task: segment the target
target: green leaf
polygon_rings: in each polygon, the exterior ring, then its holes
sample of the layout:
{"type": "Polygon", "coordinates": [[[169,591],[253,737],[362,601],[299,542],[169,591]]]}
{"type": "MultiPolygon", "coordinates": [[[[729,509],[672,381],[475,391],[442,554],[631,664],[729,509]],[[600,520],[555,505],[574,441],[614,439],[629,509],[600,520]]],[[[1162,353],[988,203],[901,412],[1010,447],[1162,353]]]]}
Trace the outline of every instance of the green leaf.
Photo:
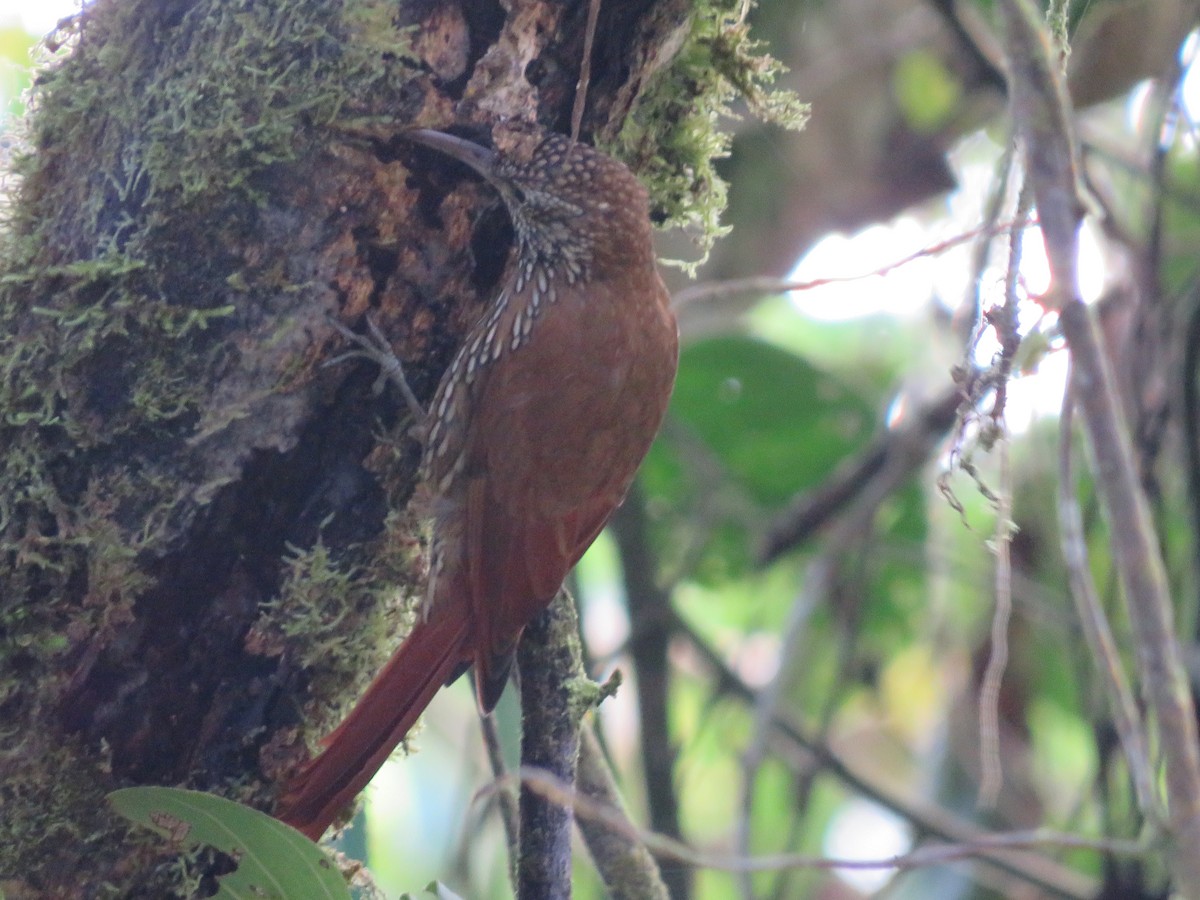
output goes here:
{"type": "Polygon", "coordinates": [[[684,348],[664,435],[648,456],[640,474],[657,540],[664,541],[664,559],[681,550],[688,555],[688,577],[713,586],[750,571],[764,511],[789,501],[795,493],[818,484],[844,459],[873,435],[882,398],[869,396],[876,386],[867,378],[852,389],[842,377],[770,342],[743,335],[731,335],[702,341],[684,348]]]}
{"type": "Polygon", "coordinates": [[[756,500],[769,505],[788,500],[795,491],[819,483],[841,459],[871,436],[875,425],[875,409],[837,378],[793,354],[753,338],[731,336],[713,339],[688,347],[683,353],[670,411],[707,445],[756,500]]]}
{"type": "Polygon", "coordinates": [[[350,900],[351,895],[339,871],[321,849],[298,832],[266,814],[209,793],[162,787],[135,787],[115,791],[107,796],[115,810],[130,821],[152,829],[180,847],[210,846],[232,857],[238,863],[235,871],[220,877],[217,897],[235,900],[329,900],[350,900]]]}

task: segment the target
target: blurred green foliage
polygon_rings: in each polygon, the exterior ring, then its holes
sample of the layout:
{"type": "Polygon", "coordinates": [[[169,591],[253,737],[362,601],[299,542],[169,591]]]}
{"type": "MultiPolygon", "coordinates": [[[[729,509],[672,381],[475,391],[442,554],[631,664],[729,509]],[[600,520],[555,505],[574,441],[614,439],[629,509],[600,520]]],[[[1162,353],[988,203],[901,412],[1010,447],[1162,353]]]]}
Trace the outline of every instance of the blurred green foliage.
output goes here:
{"type": "Polygon", "coordinates": [[[7,123],[20,116],[24,110],[22,94],[30,86],[30,74],[31,52],[35,42],[32,36],[19,27],[11,25],[0,25],[0,133],[7,129],[7,123]]]}

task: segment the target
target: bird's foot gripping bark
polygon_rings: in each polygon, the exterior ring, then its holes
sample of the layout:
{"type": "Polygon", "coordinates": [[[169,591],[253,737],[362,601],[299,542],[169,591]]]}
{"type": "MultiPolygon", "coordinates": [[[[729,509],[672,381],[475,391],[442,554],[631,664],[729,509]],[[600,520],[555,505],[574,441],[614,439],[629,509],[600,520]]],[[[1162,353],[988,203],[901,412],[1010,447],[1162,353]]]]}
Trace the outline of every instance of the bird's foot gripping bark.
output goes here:
{"type": "Polygon", "coordinates": [[[384,384],[389,381],[395,386],[403,398],[417,427],[424,430],[428,416],[427,412],[415,395],[404,374],[402,364],[387,338],[368,314],[364,316],[369,332],[364,335],[352,330],[331,316],[327,316],[329,323],[340,333],[358,347],[325,362],[324,366],[332,366],[350,359],[364,358],[378,364],[381,370],[373,388],[374,393],[382,391],[384,384]]]}

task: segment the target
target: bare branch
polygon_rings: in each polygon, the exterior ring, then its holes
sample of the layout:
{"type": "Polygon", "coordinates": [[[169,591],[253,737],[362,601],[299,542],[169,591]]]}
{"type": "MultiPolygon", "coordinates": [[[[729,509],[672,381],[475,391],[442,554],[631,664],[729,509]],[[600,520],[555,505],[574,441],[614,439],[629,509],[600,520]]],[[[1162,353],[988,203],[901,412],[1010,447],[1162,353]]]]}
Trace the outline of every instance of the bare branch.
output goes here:
{"type": "MultiPolygon", "coordinates": [[[[517,884],[517,872],[516,865],[520,851],[519,812],[517,798],[512,791],[500,791],[498,797],[498,804],[504,828],[509,855],[509,874],[514,890],[517,884]]],[[[486,750],[494,778],[501,779],[507,775],[508,770],[503,758],[501,743],[493,715],[489,714],[479,717],[486,750]]]]}
{"type": "Polygon", "coordinates": [[[1071,458],[1071,438],[1074,403],[1069,392],[1064,397],[1060,425],[1058,509],[1062,548],[1073,600],[1093,659],[1104,683],[1114,721],[1130,771],[1140,809],[1149,822],[1161,826],[1165,821],[1165,814],[1154,786],[1154,775],[1145,738],[1145,724],[1139,711],[1106,616],[1097,596],[1089,569],[1086,543],[1074,482],[1071,458]]]}
{"type": "Polygon", "coordinates": [[[755,294],[768,295],[811,290],[828,285],[852,282],[886,275],[912,262],[936,256],[981,237],[989,237],[1006,232],[1013,227],[1015,223],[1000,223],[987,228],[974,229],[930,245],[876,269],[852,276],[834,276],[804,281],[794,281],[772,277],[758,276],[705,283],[674,292],[672,307],[677,310],[690,305],[755,294]]]}
{"type": "MultiPolygon", "coordinates": [[[[518,650],[523,726],[522,749],[522,770],[530,768],[549,773],[564,784],[573,784],[577,765],[581,711],[576,708],[570,684],[582,671],[574,601],[564,588],[546,612],[536,618],[525,631],[518,650]]],[[[517,865],[518,897],[522,900],[567,900],[571,895],[571,816],[569,808],[542,794],[522,790],[520,797],[520,853],[517,865]]]]}
{"type": "MultiPolygon", "coordinates": [[[[636,481],[625,501],[610,523],[620,553],[631,628],[627,649],[633,661],[640,722],[640,748],[650,827],[655,831],[675,837],[680,837],[679,804],[675,791],[674,772],[676,749],[671,740],[668,722],[670,677],[668,654],[673,618],[670,613],[670,595],[657,581],[659,564],[650,541],[644,494],[636,481]]],[[[672,896],[685,897],[691,893],[691,874],[685,867],[677,867],[664,875],[672,896]]]]}
{"type": "Polygon", "coordinates": [[[980,704],[981,776],[979,788],[979,805],[988,810],[996,805],[1003,782],[1000,742],[999,712],[1001,683],[1008,659],[1008,630],[1013,610],[1011,557],[1010,553],[1013,530],[1012,515],[1012,485],[1008,441],[1002,437],[999,446],[1002,485],[1000,489],[992,547],[996,562],[994,575],[995,601],[991,631],[990,652],[980,688],[980,704]]]}
{"type": "Polygon", "coordinates": [[[524,789],[541,795],[554,804],[572,807],[577,819],[588,818],[620,834],[627,839],[644,843],[656,856],[705,868],[731,872],[758,872],[797,868],[828,870],[839,869],[871,870],[878,869],[913,869],[984,857],[1003,851],[1055,848],[1092,850],[1109,854],[1143,856],[1155,849],[1140,841],[1091,839],[1079,835],[1044,829],[996,833],[979,833],[969,840],[952,844],[933,843],[908,853],[871,860],[847,859],[801,854],[774,854],[755,857],[735,856],[698,850],[677,840],[636,827],[617,809],[578,792],[569,784],[544,771],[523,767],[511,780],[519,780],[524,789]]]}
{"type": "MultiPolygon", "coordinates": [[[[824,770],[848,787],[909,821],[917,831],[949,842],[970,842],[982,832],[978,826],[945,809],[906,799],[857,770],[830,748],[828,744],[780,711],[770,725],[777,739],[787,742],[814,757],[824,770]]],[[[1095,884],[1077,872],[1046,858],[1026,854],[1018,857],[997,854],[984,856],[988,863],[1038,887],[1047,894],[1067,898],[1092,898],[1096,890],[1095,884]]],[[[719,654],[681,618],[674,629],[689,639],[706,663],[716,673],[720,690],[745,700],[751,700],[756,694],[724,661],[719,654]]]]}
{"type": "Polygon", "coordinates": [[[1170,864],[1176,888],[1183,896],[1200,896],[1200,763],[1194,703],[1176,637],[1172,605],[1154,526],[1138,480],[1128,429],[1123,419],[1114,380],[1094,318],[1078,296],[1076,275],[1077,237],[1085,206],[1078,187],[1076,155],[1068,101],[1044,27],[1027,0],[1003,0],[1000,6],[1005,22],[1010,67],[1012,114],[1024,144],[1028,180],[1035,194],[1053,281],[1047,303],[1060,312],[1060,324],[1073,356],[1072,390],[1083,412],[1099,497],[1108,522],[1115,566],[1129,608],[1144,696],[1156,716],[1164,766],[1173,848],[1170,864]]]}
{"type": "Polygon", "coordinates": [[[954,385],[929,404],[884,433],[858,455],[845,461],[823,484],[797,497],[769,525],[758,556],[759,565],[767,565],[812,536],[819,528],[854,504],[864,492],[889,494],[928,460],[942,438],[955,423],[964,392],[954,385]]]}
{"type": "MultiPolygon", "coordinates": [[[[589,816],[577,816],[576,820],[598,869],[611,896],[619,900],[669,900],[670,896],[656,862],[643,841],[636,837],[637,831],[625,816],[626,826],[620,830],[608,827],[589,816]]],[[[580,794],[599,806],[620,813],[622,806],[610,769],[594,733],[585,727],[582,732],[578,779],[578,789],[580,794]]]]}

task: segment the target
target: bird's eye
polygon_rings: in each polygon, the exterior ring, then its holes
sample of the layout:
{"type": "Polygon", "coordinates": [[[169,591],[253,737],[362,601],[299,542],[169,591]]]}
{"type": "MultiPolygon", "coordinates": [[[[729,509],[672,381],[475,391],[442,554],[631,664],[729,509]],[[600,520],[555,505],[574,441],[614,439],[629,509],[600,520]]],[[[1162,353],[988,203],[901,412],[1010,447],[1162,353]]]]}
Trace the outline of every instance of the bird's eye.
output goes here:
{"type": "Polygon", "coordinates": [[[514,200],[518,203],[524,204],[526,201],[526,196],[524,190],[518,186],[512,184],[511,188],[511,192],[514,200]]]}

